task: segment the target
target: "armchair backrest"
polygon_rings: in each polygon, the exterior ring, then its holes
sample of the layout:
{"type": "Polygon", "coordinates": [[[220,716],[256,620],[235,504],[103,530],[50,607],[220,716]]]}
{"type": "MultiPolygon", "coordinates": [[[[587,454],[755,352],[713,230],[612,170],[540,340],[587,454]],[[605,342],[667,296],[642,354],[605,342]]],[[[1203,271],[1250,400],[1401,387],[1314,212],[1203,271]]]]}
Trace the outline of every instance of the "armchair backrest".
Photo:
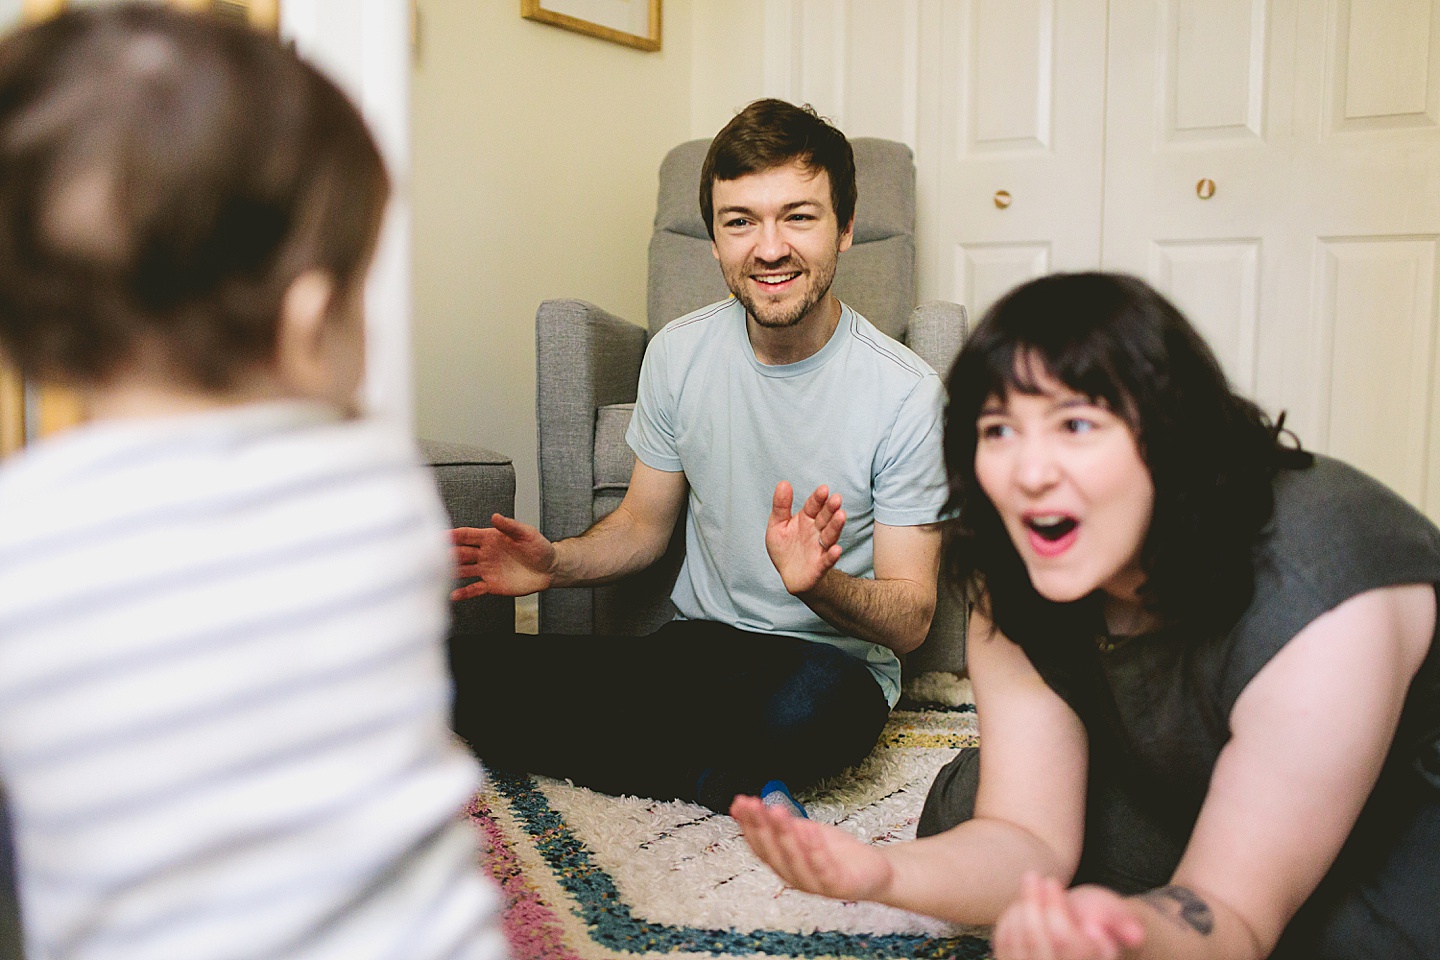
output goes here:
{"type": "MultiPolygon", "coordinates": [[[[854,243],[840,258],[833,289],[838,297],[889,335],[902,340],[915,302],[915,169],[911,150],[902,143],[875,138],[856,138],[851,141],[855,156],[858,195],[854,243]]],[[[673,320],[728,295],[701,213],[698,195],[700,171],[711,140],[699,139],[680,144],[668,153],[661,165],[655,223],[649,249],[648,327],[652,334],[673,320]]]]}

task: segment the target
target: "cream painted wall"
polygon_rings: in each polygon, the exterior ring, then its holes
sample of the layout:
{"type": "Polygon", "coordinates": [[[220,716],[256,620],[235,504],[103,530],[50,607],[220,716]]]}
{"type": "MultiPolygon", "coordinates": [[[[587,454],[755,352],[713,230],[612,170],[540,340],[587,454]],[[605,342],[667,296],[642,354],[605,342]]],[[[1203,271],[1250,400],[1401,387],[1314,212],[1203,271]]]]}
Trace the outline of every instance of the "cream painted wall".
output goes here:
{"type": "Polygon", "coordinates": [[[690,138],[711,137],[746,104],[769,94],[765,84],[765,48],[767,0],[692,0],[693,46],[690,97],[690,138]]]}
{"type": "Polygon", "coordinates": [[[532,524],[538,520],[535,424],[534,313],[547,297],[579,297],[641,324],[644,318],[646,259],[659,163],[667,149],[690,136],[692,0],[665,0],[663,51],[648,53],[521,19],[518,0],[419,0],[418,45],[412,79],[414,246],[414,357],[417,431],[425,437],[482,444],[513,457],[517,473],[517,515],[532,524]]]}

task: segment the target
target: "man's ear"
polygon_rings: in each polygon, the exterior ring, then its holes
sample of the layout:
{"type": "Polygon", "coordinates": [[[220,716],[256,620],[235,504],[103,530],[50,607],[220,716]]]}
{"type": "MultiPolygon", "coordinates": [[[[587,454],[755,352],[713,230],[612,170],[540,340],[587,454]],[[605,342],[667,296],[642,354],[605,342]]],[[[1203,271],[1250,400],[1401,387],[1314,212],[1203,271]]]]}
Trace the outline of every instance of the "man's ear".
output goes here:
{"type": "Polygon", "coordinates": [[[720,258],[717,245],[712,238],[711,246],[712,254],[714,258],[718,261],[720,258]]]}
{"type": "Polygon", "coordinates": [[[329,384],[330,374],[325,358],[324,329],[336,293],[334,279],[324,271],[313,269],[300,274],[288,287],[282,300],[277,334],[276,365],[283,384],[291,391],[302,396],[320,396],[329,384]]]}
{"type": "Polygon", "coordinates": [[[837,252],[843,252],[849,249],[852,245],[854,233],[854,218],[852,214],[851,219],[839,236],[837,247],[837,252]]]}

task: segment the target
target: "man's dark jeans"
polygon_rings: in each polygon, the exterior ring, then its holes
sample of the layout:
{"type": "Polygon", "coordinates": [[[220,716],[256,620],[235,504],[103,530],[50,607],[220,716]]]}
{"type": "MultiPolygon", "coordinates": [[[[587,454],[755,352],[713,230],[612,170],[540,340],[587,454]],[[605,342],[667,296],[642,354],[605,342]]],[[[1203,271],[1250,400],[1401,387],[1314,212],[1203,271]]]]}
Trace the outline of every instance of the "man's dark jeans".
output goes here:
{"type": "Polygon", "coordinates": [[[755,794],[768,779],[782,779],[796,791],[862,760],[876,742],[890,710],[879,686],[865,664],[832,646],[796,638],[755,633],[708,621],[673,621],[648,637],[489,635],[452,637],[451,656],[456,685],[455,728],[489,767],[562,777],[603,792],[695,801],[723,813],[736,793],[755,794]]]}

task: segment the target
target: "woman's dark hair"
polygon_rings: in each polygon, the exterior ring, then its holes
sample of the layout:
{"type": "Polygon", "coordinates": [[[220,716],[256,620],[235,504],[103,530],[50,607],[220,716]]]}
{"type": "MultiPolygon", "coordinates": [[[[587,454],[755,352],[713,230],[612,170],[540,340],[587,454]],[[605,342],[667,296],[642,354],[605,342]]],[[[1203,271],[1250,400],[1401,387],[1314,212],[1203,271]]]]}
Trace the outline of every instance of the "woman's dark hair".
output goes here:
{"type": "Polygon", "coordinates": [[[282,298],[294,279],[310,268],[328,272],[342,291],[357,281],[374,246],[389,189],[383,161],[358,112],[334,84],[276,39],[213,15],[187,14],[150,3],[75,8],[0,41],[0,346],[26,376],[43,381],[76,384],[101,383],[138,361],[157,364],[180,382],[217,391],[274,357],[282,298]]]}
{"type": "Polygon", "coordinates": [[[853,220],[857,198],[856,174],[852,147],[842,132],[816,113],[809,105],[800,107],[779,99],[762,99],[750,103],[720,131],[711,143],[702,167],[699,189],[699,203],[707,230],[714,239],[713,185],[716,180],[728,181],[798,161],[810,170],[827,172],[832,204],[841,232],[853,220]]]}
{"type": "Polygon", "coordinates": [[[949,375],[944,449],[950,480],[947,568],[975,600],[987,598],[990,616],[1002,633],[1032,608],[1048,604],[1034,589],[1012,541],[975,475],[976,420],[987,399],[1013,391],[1038,394],[1037,374],[1046,373],[1073,390],[1105,405],[1130,423],[1155,489],[1153,517],[1139,556],[1146,579],[1140,591],[1143,604],[1163,622],[1219,627],[1233,623],[1251,599],[1253,572],[1251,550],[1273,510],[1272,480],[1278,468],[1308,464],[1310,455],[1280,442],[1281,432],[1256,405],[1232,391],[1214,355],[1195,329],[1169,301],[1139,278],[1102,273],[1048,275],[1012,290],[990,309],[965,344],[949,375]]]}

